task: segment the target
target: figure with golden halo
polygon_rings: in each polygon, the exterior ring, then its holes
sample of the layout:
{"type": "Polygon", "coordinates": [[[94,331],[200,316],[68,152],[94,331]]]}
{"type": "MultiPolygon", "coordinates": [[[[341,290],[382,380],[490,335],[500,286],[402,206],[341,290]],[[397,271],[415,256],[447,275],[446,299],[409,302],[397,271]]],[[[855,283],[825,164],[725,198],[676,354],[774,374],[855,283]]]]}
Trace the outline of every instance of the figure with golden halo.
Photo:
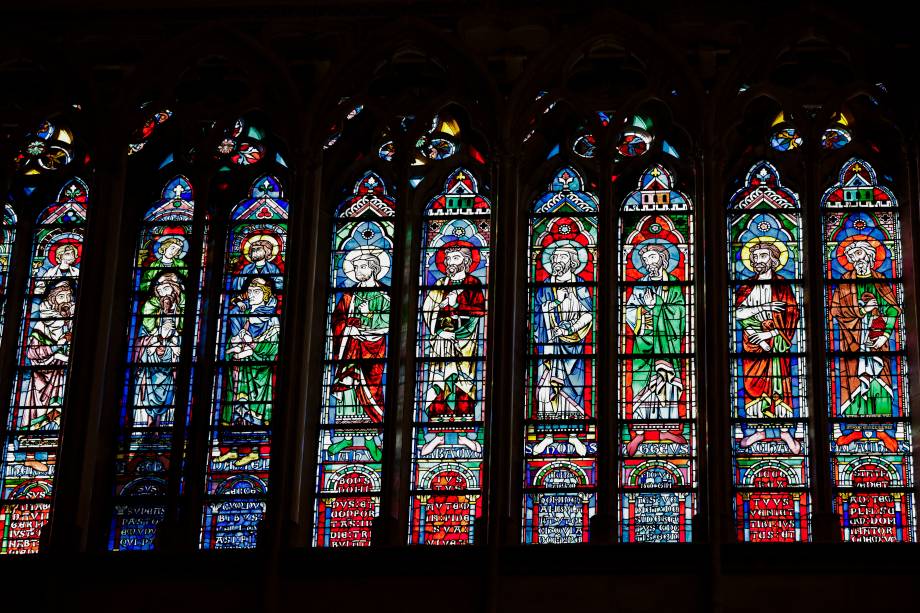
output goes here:
{"type": "MultiPolygon", "coordinates": [[[[779,420],[794,418],[792,380],[790,351],[800,315],[795,295],[789,285],[781,282],[785,279],[779,272],[788,258],[788,252],[782,243],[769,237],[751,239],[742,249],[742,259],[755,275],[756,283],[742,286],[738,289],[734,310],[735,317],[742,329],[743,351],[748,355],[742,358],[744,393],[743,417],[779,420]]],[[[792,427],[780,427],[770,424],[748,422],[743,424],[744,434],[739,446],[746,448],[763,440],[779,438],[785,442],[792,454],[799,454],[802,446],[793,436],[792,427]]]]}
{"type": "MultiPolygon", "coordinates": [[[[633,354],[637,356],[632,365],[633,419],[638,420],[680,419],[679,405],[683,390],[680,360],[673,358],[654,358],[656,354],[679,354],[685,331],[686,305],[682,287],[666,283],[674,278],[670,274],[677,262],[668,245],[657,242],[647,241],[637,247],[641,261],[640,271],[645,273],[640,280],[650,284],[635,287],[627,300],[625,317],[626,323],[635,336],[633,354]]],[[[658,439],[683,445],[688,443],[683,435],[679,423],[664,425],[656,434],[658,439]]],[[[646,429],[634,429],[626,453],[632,457],[637,453],[639,446],[646,438],[646,429]]]]}
{"type": "MultiPolygon", "coordinates": [[[[830,314],[837,323],[840,337],[840,350],[851,353],[840,357],[840,397],[839,414],[844,417],[889,417],[893,415],[894,403],[890,366],[886,357],[875,353],[886,349],[901,311],[891,285],[884,280],[884,275],[876,269],[880,245],[877,240],[869,237],[856,237],[839,245],[848,269],[841,277],[850,282],[839,284],[831,298],[830,314]]],[[[877,438],[892,452],[897,452],[898,446],[892,425],[881,425],[876,431],[877,438]]],[[[841,424],[842,434],[836,441],[838,445],[845,446],[864,437],[864,431],[841,424]]]]}
{"type": "Polygon", "coordinates": [[[242,254],[247,262],[240,270],[234,281],[234,289],[238,291],[243,289],[252,277],[258,276],[271,278],[280,281],[281,271],[274,262],[280,251],[280,245],[277,238],[270,234],[256,234],[246,239],[242,246],[242,254]]]}
{"type": "MultiPolygon", "coordinates": [[[[343,273],[353,284],[357,291],[341,293],[331,314],[332,342],[333,356],[338,360],[331,389],[331,400],[334,406],[333,422],[340,426],[383,422],[384,410],[384,362],[387,336],[389,331],[390,297],[381,285],[381,280],[387,277],[391,264],[389,255],[382,249],[372,246],[354,247],[345,257],[342,266],[343,273]]],[[[365,430],[344,429],[333,431],[329,453],[334,455],[347,448],[360,444],[365,447],[376,462],[382,457],[379,432],[372,428],[365,430]]]]}
{"type": "Polygon", "coordinates": [[[479,348],[481,321],[485,314],[485,297],[480,280],[472,274],[481,256],[471,244],[456,240],[442,246],[438,258],[445,274],[425,296],[422,311],[427,329],[431,331],[429,355],[442,360],[427,362],[429,386],[425,398],[425,410],[431,425],[426,432],[426,443],[421,450],[421,455],[429,455],[442,444],[455,442],[479,454],[482,446],[475,439],[475,430],[466,423],[474,419],[476,403],[482,401],[476,378],[476,359],[479,348]]]}

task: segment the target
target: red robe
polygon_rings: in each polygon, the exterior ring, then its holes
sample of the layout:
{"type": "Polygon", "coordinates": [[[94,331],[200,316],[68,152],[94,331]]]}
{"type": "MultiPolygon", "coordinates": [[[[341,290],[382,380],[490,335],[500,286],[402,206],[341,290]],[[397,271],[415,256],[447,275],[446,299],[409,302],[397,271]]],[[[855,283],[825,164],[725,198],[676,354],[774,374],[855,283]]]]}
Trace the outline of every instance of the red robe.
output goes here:
{"type": "MultiPolygon", "coordinates": [[[[765,396],[770,399],[770,409],[773,410],[777,404],[784,404],[791,409],[793,405],[791,370],[791,358],[774,356],[767,358],[746,357],[742,359],[744,388],[746,393],[745,404],[765,396]]],[[[794,294],[787,284],[771,284],[772,300],[784,302],[787,307],[782,311],[771,312],[771,317],[760,324],[760,331],[778,330],[779,335],[766,341],[774,352],[788,354],[794,337],[799,317],[799,310],[794,294]]],[[[746,332],[742,336],[742,350],[751,353],[766,353],[761,345],[752,341],[746,332]]],[[[736,300],[736,307],[740,307],[756,286],[747,285],[739,288],[736,300]]],[[[782,280],[781,276],[774,276],[775,280],[782,280]]]]}
{"type": "MultiPolygon", "coordinates": [[[[866,351],[861,344],[861,335],[863,323],[863,311],[859,304],[861,294],[867,291],[875,296],[879,306],[878,310],[890,317],[896,317],[901,313],[892,287],[883,274],[873,270],[869,278],[859,278],[854,270],[843,274],[844,279],[858,282],[838,285],[831,298],[830,315],[837,324],[840,337],[839,351],[848,352],[862,352],[866,351]]],[[[843,355],[840,360],[841,372],[836,375],[840,378],[840,398],[837,410],[846,406],[852,395],[860,388],[861,378],[859,372],[860,357],[843,355]]],[[[891,373],[889,360],[883,359],[881,371],[877,377],[885,386],[891,388],[891,373]]],[[[880,319],[878,329],[873,332],[878,335],[891,333],[894,325],[887,325],[880,319]]],[[[885,352],[888,346],[883,346],[879,351],[885,352]]]]}
{"type": "Polygon", "coordinates": [[[345,327],[361,327],[360,319],[349,314],[354,295],[346,292],[337,303],[332,314],[333,356],[341,360],[337,367],[332,392],[343,391],[351,387],[341,383],[344,378],[350,376],[358,383],[354,385],[358,401],[370,420],[375,423],[381,423],[383,419],[384,393],[383,384],[384,362],[362,362],[369,359],[381,359],[386,357],[386,338],[382,337],[376,340],[367,340],[344,335],[345,327]]]}

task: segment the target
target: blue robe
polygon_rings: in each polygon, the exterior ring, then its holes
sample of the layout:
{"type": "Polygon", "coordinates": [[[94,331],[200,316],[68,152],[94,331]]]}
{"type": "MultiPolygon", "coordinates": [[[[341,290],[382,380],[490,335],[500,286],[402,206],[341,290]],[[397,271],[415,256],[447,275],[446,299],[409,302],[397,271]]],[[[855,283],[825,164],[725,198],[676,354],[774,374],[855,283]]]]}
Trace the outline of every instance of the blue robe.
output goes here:
{"type": "Polygon", "coordinates": [[[279,267],[275,264],[269,261],[264,263],[260,268],[255,262],[250,262],[245,265],[233,279],[233,289],[237,291],[243,290],[248,284],[253,277],[262,277],[273,282],[276,289],[281,289],[282,276],[279,267]]]}
{"type": "Polygon", "coordinates": [[[573,330],[572,325],[585,313],[590,314],[593,322],[594,312],[593,300],[585,286],[563,287],[544,286],[538,289],[534,298],[534,340],[539,354],[550,356],[539,362],[536,385],[540,387],[548,386],[552,389],[550,403],[539,402],[540,419],[586,419],[584,398],[586,374],[584,357],[586,340],[593,326],[589,324],[573,330]],[[562,327],[566,334],[550,338],[551,327],[562,327]],[[559,303],[563,293],[568,293],[570,302],[567,309],[559,303]]]}

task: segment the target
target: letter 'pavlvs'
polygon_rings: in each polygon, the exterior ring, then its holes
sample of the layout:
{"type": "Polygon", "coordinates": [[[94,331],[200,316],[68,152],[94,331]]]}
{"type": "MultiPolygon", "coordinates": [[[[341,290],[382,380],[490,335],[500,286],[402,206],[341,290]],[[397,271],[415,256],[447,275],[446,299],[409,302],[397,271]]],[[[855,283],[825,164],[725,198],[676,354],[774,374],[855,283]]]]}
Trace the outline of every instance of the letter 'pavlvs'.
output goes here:
{"type": "Polygon", "coordinates": [[[128,331],[129,343],[118,434],[114,492],[115,498],[109,544],[109,549],[119,551],[152,549],[158,528],[168,512],[166,500],[171,485],[182,487],[182,437],[189,421],[196,347],[197,331],[200,325],[197,308],[188,295],[195,296],[193,283],[189,278],[189,253],[193,232],[194,202],[192,186],[181,174],[166,183],[160,199],[145,214],[138,237],[132,273],[132,314],[128,331]],[[191,368],[182,368],[182,348],[190,346],[192,350],[191,368]]]}

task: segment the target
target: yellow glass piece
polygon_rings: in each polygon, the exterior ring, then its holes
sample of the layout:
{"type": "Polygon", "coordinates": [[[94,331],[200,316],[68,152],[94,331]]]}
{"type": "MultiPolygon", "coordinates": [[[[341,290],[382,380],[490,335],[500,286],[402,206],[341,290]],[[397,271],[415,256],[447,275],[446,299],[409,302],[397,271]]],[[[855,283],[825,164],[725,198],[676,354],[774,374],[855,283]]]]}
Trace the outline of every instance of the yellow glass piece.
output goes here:
{"type": "Polygon", "coordinates": [[[842,112],[838,112],[832,117],[832,121],[846,127],[850,125],[850,122],[846,114],[842,112]]]}
{"type": "Polygon", "coordinates": [[[73,141],[73,137],[70,131],[65,128],[60,128],[57,140],[66,143],[71,144],[73,141]]]}
{"type": "Polygon", "coordinates": [[[455,119],[449,117],[441,120],[438,131],[445,133],[451,136],[455,136],[459,135],[460,131],[460,127],[458,123],[455,119]]]}
{"type": "Polygon", "coordinates": [[[784,115],[785,114],[781,111],[776,117],[771,125],[771,127],[775,126],[786,121],[784,115]]]}

